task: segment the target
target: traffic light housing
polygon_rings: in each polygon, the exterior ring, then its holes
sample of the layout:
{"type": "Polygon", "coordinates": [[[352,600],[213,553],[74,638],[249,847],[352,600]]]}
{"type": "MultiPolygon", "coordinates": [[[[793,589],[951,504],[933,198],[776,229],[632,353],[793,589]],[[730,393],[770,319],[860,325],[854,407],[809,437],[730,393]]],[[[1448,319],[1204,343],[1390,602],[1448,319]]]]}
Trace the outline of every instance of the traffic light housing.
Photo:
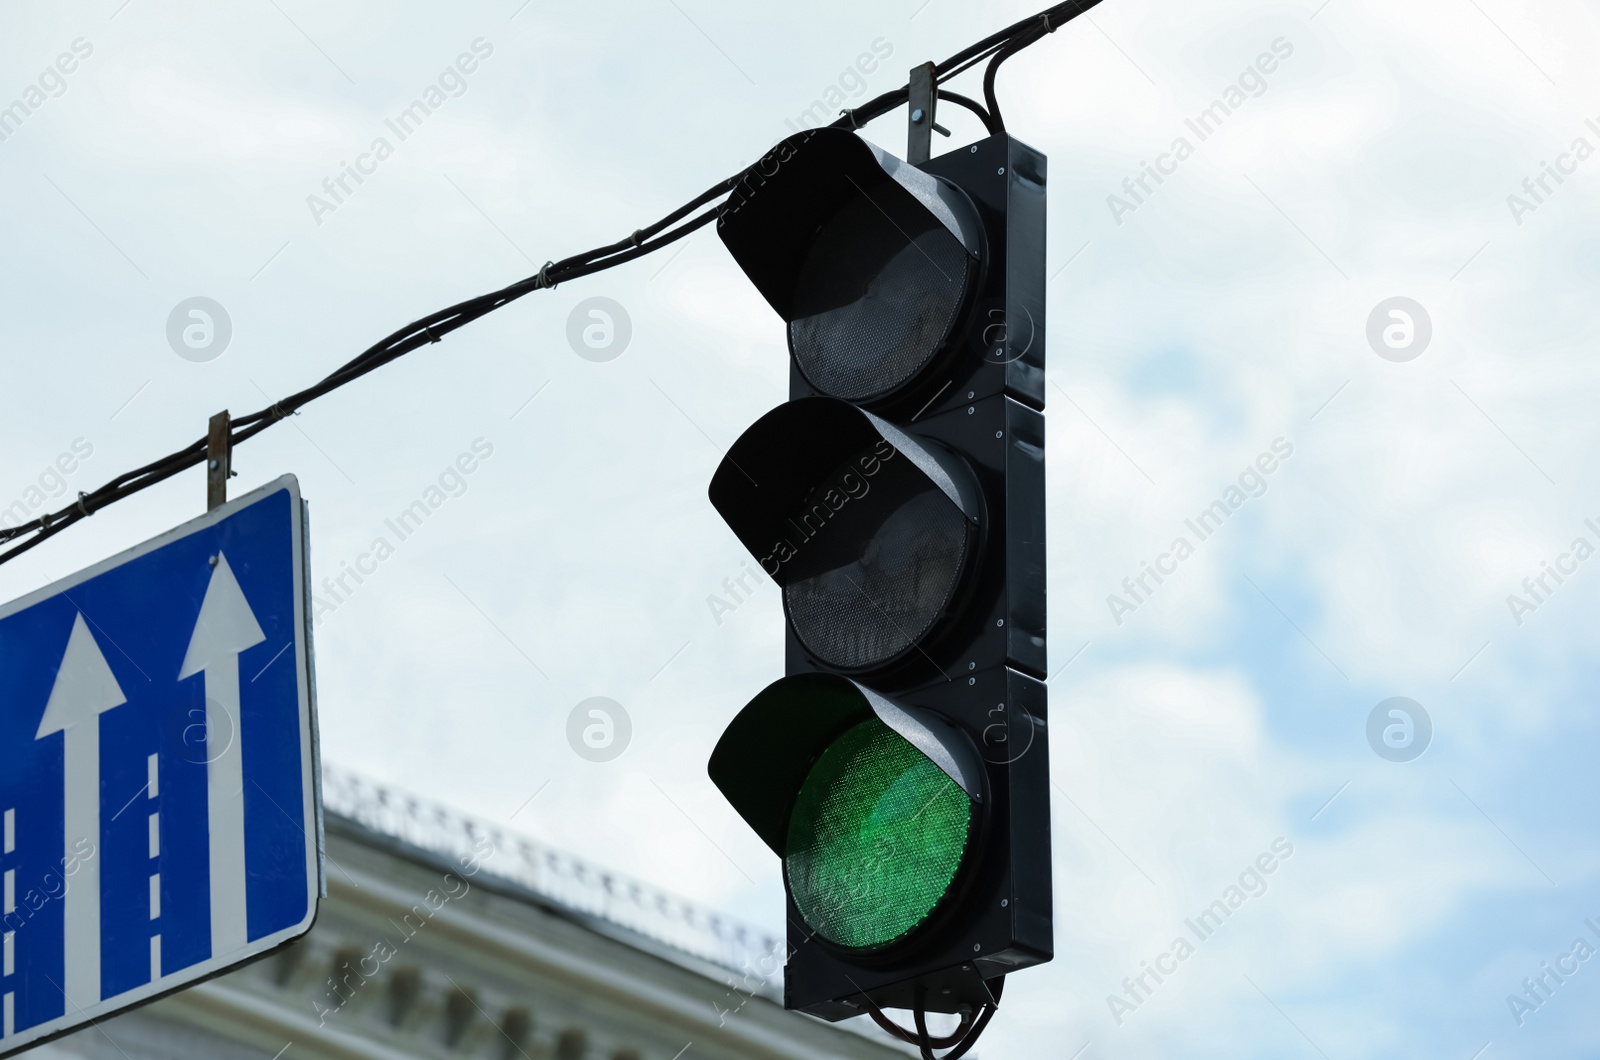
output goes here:
{"type": "Polygon", "coordinates": [[[888,1008],[962,1014],[964,1027],[997,1002],[1004,975],[1049,960],[1053,954],[1045,642],[1044,383],[1046,159],[1004,132],[914,167],[840,128],[790,136],[745,175],[719,217],[719,233],[733,257],[788,327],[792,399],[760,419],[732,447],[713,478],[709,497],[730,528],[784,592],[787,672],[740,711],[710,757],[710,778],[784,865],[789,943],[785,1004],[833,1021],[888,1008]]]}

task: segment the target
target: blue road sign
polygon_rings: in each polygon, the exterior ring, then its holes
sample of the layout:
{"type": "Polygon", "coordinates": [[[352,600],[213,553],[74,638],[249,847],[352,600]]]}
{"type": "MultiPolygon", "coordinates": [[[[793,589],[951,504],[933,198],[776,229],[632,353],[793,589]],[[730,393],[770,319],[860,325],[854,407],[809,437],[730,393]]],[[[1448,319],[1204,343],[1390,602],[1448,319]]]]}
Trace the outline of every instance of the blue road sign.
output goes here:
{"type": "Polygon", "coordinates": [[[289,475],[186,525],[0,609],[0,1040],[0,1057],[220,972],[306,933],[315,919],[323,879],[304,510],[296,480],[289,475]]]}

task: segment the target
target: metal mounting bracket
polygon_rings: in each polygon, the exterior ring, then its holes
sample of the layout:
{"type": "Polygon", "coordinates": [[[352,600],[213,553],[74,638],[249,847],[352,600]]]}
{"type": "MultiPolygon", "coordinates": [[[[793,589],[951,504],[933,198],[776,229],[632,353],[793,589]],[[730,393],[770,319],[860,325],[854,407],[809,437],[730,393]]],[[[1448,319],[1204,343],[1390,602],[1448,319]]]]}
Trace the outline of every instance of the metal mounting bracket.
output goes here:
{"type": "Polygon", "coordinates": [[[932,137],[935,127],[937,100],[937,65],[931,61],[913,68],[910,73],[909,90],[909,131],[907,161],[914,165],[922,165],[932,158],[932,137]]]}
{"type": "Polygon", "coordinates": [[[214,510],[227,502],[227,483],[231,473],[231,415],[225,410],[210,418],[207,445],[207,510],[214,510]]]}

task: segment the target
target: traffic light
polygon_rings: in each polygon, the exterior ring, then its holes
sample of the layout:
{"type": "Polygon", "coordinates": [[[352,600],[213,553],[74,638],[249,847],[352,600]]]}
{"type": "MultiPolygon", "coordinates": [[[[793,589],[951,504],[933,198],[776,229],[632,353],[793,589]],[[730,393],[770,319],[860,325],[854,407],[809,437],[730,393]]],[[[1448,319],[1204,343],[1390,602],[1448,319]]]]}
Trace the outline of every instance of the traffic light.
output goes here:
{"type": "Polygon", "coordinates": [[[792,399],[760,419],[730,449],[711,482],[710,502],[782,591],[787,630],[786,673],[739,712],[710,757],[710,778],[783,864],[789,928],[785,1004],[832,1021],[897,1008],[913,1010],[924,1051],[975,1037],[994,1010],[1005,974],[1050,960],[1053,954],[1045,642],[1044,368],[1046,161],[1004,132],[913,167],[844,129],[828,128],[790,136],[745,175],[719,217],[719,234],[736,261],[788,327],[792,399]],[[959,1014],[960,1029],[942,1041],[926,1034],[926,1012],[959,1014]]]}

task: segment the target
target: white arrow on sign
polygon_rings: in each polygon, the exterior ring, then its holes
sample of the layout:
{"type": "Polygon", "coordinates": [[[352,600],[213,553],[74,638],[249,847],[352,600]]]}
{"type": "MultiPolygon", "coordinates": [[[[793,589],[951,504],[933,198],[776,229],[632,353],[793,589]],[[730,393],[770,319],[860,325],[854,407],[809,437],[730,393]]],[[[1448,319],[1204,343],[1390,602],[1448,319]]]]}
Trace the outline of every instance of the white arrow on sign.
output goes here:
{"type": "Polygon", "coordinates": [[[85,1008],[101,1001],[100,793],[101,789],[99,715],[125,703],[126,698],[81,613],[76,618],[36,738],[41,739],[59,732],[64,733],[64,852],[69,852],[84,838],[93,844],[93,854],[79,862],[79,874],[64,894],[64,988],[70,1007],[85,1008]]]}
{"type": "Polygon", "coordinates": [[[181,681],[203,671],[206,702],[212,956],[217,957],[245,947],[248,943],[243,788],[240,717],[241,687],[238,655],[266,639],[225,557],[219,551],[192,638],[178,677],[181,681]]]}

